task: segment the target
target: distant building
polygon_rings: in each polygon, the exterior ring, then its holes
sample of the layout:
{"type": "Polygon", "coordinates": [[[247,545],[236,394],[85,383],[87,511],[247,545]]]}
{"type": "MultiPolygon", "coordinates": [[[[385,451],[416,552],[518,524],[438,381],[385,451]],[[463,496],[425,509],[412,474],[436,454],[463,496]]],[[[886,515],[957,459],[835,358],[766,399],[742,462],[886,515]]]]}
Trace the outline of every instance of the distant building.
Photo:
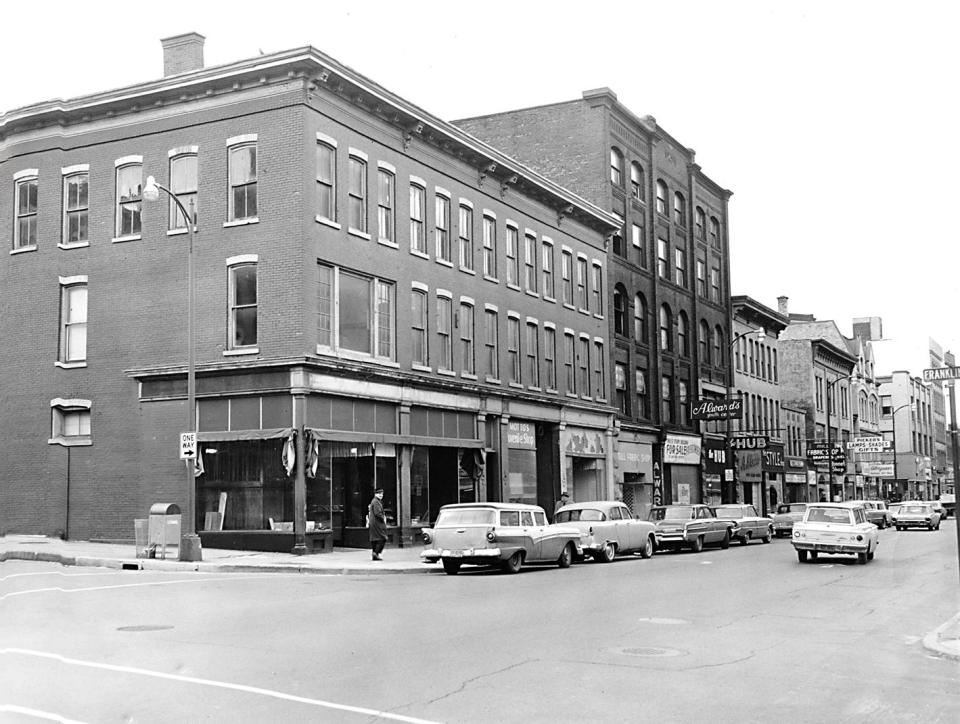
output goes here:
{"type": "Polygon", "coordinates": [[[934,478],[933,471],[934,439],[933,386],[907,371],[895,371],[891,374],[879,377],[882,416],[881,427],[884,438],[890,441],[895,451],[894,478],[890,485],[890,495],[895,498],[910,499],[934,499],[941,493],[939,481],[934,478]]]}

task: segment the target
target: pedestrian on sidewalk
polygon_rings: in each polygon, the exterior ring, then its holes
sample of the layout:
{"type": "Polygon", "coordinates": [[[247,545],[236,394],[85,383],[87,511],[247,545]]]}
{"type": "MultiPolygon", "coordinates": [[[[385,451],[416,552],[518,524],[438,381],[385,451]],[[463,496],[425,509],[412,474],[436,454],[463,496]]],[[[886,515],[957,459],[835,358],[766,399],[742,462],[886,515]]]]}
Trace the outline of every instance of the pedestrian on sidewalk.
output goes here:
{"type": "Polygon", "coordinates": [[[560,496],[560,498],[555,504],[554,515],[562,507],[573,502],[568,492],[567,491],[563,491],[560,496]]]}
{"type": "Polygon", "coordinates": [[[369,539],[371,544],[372,560],[382,560],[381,554],[384,548],[387,538],[387,533],[386,520],[382,500],[384,493],[383,488],[377,488],[369,505],[367,518],[368,524],[369,539]]]}

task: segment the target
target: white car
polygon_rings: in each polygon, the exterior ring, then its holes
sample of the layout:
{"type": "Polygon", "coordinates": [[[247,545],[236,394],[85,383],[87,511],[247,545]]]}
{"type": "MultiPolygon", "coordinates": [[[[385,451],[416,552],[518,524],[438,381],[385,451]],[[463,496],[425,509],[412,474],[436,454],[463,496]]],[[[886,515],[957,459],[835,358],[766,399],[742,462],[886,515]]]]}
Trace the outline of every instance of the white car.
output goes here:
{"type": "Polygon", "coordinates": [[[865,564],[873,558],[880,539],[877,526],[867,520],[865,509],[860,505],[848,502],[842,503],[813,503],[809,504],[803,520],[793,525],[792,542],[800,562],[804,562],[809,558],[815,561],[820,553],[850,555],[856,555],[858,564],[865,564]]]}
{"type": "Polygon", "coordinates": [[[570,504],[559,509],[555,515],[555,524],[578,528],[581,532],[581,546],[583,553],[598,561],[609,563],[619,554],[639,553],[641,558],[650,558],[654,553],[656,546],[656,528],[652,523],[634,518],[626,504],[615,501],[595,501],[570,504]]]}

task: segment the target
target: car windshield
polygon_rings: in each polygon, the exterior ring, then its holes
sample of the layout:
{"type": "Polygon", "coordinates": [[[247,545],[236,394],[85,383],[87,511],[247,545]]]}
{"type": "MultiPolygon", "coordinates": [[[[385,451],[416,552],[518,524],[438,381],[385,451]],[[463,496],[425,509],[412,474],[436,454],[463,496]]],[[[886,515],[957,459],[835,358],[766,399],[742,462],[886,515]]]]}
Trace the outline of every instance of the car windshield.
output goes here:
{"type": "Polygon", "coordinates": [[[714,509],[715,516],[725,518],[742,518],[744,514],[742,509],[737,507],[718,507],[714,509]]]}
{"type": "Polygon", "coordinates": [[[807,515],[807,522],[837,523],[842,524],[849,524],[853,522],[851,510],[842,508],[811,508],[807,515]]]}
{"type": "Polygon", "coordinates": [[[580,521],[602,521],[607,520],[605,516],[600,510],[594,509],[572,509],[560,511],[557,515],[555,522],[562,523],[580,521]]]}
{"type": "Polygon", "coordinates": [[[777,512],[781,514],[794,513],[803,513],[806,509],[806,504],[801,503],[799,504],[784,504],[777,507],[777,512]]]}
{"type": "Polygon", "coordinates": [[[466,525],[493,525],[495,522],[495,511],[490,509],[468,509],[457,509],[441,510],[435,527],[452,527],[466,525]]]}
{"type": "Polygon", "coordinates": [[[928,512],[927,506],[913,505],[908,506],[902,506],[899,513],[918,514],[924,514],[928,512]]]}
{"type": "Polygon", "coordinates": [[[655,508],[651,509],[648,518],[653,521],[672,520],[685,520],[693,518],[693,509],[688,506],[675,506],[677,507],[659,508],[655,508]]]}

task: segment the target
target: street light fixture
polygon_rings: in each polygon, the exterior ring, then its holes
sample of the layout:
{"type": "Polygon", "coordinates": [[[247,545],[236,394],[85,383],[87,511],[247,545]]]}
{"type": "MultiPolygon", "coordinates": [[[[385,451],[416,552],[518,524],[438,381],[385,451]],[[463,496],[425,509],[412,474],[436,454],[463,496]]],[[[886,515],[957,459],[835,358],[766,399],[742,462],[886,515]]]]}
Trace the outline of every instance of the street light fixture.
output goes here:
{"type": "MultiPolygon", "coordinates": [[[[826,434],[828,465],[828,483],[830,496],[832,496],[833,474],[833,466],[834,468],[830,426],[831,420],[831,391],[834,386],[840,382],[847,380],[860,380],[861,378],[859,371],[827,382],[826,391],[827,417],[826,422],[826,434]]],[[[845,486],[841,485],[841,496],[845,496],[845,486]]],[[[846,454],[844,450],[844,460],[846,460],[846,454]]],[[[856,491],[854,482],[854,496],[856,491]]]]}
{"type": "MultiPolygon", "coordinates": [[[[734,373],[734,367],[732,363],[732,351],[734,346],[742,339],[756,334],[756,340],[761,343],[766,337],[765,331],[762,327],[758,329],[752,329],[738,334],[733,337],[730,342],[728,352],[728,367],[729,371],[727,376],[726,393],[726,397],[729,401],[732,395],[732,384],[734,373]]],[[[726,420],[726,456],[727,464],[732,464],[730,417],[728,416],[726,420]]],[[[740,498],[736,493],[736,486],[734,486],[734,494],[736,498],[740,498]]]]}
{"type": "Polygon", "coordinates": [[[914,409],[914,403],[911,402],[898,406],[891,412],[892,434],[893,455],[894,477],[893,475],[894,483],[898,485],[897,464],[898,455],[897,455],[896,432],[896,413],[902,409],[909,408],[914,409]]]}
{"type": "MultiPolygon", "coordinates": [[[[188,417],[187,432],[193,432],[196,428],[196,404],[194,342],[194,266],[193,249],[194,219],[174,192],[157,182],[153,176],[148,176],[142,194],[144,199],[152,202],[158,200],[160,191],[165,192],[175,203],[182,214],[186,223],[188,239],[187,268],[187,399],[188,417]]],[[[195,530],[195,496],[196,458],[190,458],[185,461],[187,486],[186,491],[186,521],[182,525],[179,557],[181,561],[202,561],[201,541],[195,530]]]]}

